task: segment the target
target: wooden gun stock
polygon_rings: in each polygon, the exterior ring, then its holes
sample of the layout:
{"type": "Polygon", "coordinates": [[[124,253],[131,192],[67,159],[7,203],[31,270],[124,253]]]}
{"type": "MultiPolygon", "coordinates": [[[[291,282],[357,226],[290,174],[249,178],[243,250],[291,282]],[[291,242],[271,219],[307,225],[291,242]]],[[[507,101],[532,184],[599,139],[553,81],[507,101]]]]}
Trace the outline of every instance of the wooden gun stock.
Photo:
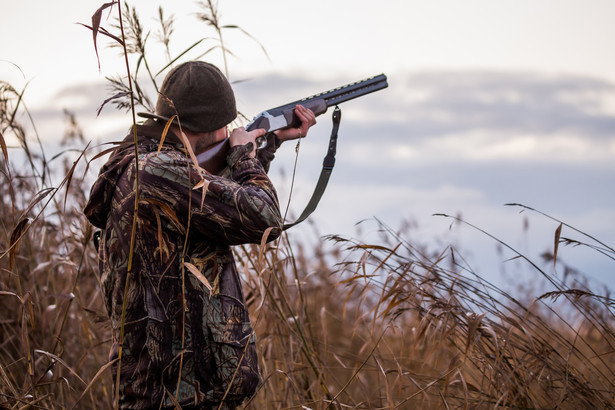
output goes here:
{"type": "Polygon", "coordinates": [[[195,156],[200,167],[212,174],[217,175],[227,166],[226,158],[230,149],[230,143],[228,138],[214,144],[204,151],[195,156]]]}

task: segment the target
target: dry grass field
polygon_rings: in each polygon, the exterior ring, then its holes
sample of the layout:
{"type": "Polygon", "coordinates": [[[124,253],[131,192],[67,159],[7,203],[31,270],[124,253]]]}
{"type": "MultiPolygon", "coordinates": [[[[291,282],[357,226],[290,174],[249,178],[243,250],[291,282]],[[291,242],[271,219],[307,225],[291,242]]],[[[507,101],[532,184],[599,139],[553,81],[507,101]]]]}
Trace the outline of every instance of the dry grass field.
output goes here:
{"type": "MultiPolygon", "coordinates": [[[[332,408],[399,409],[508,408],[539,409],[599,409],[615,407],[615,320],[613,299],[554,277],[530,259],[506,245],[539,279],[550,282],[552,293],[512,295],[487,282],[465,265],[462,254],[453,248],[431,249],[407,238],[411,236],[379,224],[381,235],[377,243],[333,236],[315,239],[312,244],[293,242],[292,231],[267,246],[249,245],[235,248],[255,330],[264,382],[246,409],[319,409],[332,408]]],[[[83,179],[85,169],[99,151],[84,146],[87,139],[68,111],[64,154],[48,159],[37,135],[15,121],[16,113],[25,110],[23,92],[2,81],[0,85],[0,126],[2,149],[0,160],[0,407],[15,409],[113,409],[111,372],[108,368],[110,329],[99,287],[97,257],[92,241],[93,230],[81,212],[90,188],[83,179]],[[7,139],[18,141],[20,146],[7,149],[7,139]]],[[[556,255],[559,245],[589,246],[615,260],[615,250],[580,231],[578,241],[557,237],[549,263],[563,264],[556,255]]],[[[139,56],[139,20],[134,10],[124,10],[133,37],[126,42],[136,46],[126,52],[139,56]]],[[[131,87],[118,79],[116,87],[131,87]]]]}

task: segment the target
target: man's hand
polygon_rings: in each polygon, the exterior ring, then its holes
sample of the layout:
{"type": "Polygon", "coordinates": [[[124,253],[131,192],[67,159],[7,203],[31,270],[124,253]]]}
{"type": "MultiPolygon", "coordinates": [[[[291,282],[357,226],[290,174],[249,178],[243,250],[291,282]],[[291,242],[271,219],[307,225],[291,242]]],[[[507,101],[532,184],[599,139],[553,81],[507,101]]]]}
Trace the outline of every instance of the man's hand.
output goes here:
{"type": "MultiPolygon", "coordinates": [[[[301,125],[296,128],[287,128],[274,131],[280,140],[282,142],[305,137],[310,127],[316,124],[316,116],[310,109],[306,108],[301,105],[297,105],[294,112],[301,121],[301,125]]],[[[240,127],[233,130],[230,135],[229,141],[231,147],[238,145],[244,145],[250,142],[253,143],[254,148],[250,155],[251,159],[256,156],[257,138],[265,135],[266,131],[263,129],[258,129],[248,132],[244,127],[240,127]]]]}
{"type": "Polygon", "coordinates": [[[253,151],[249,154],[252,159],[256,156],[256,148],[257,146],[256,139],[261,136],[265,135],[266,131],[263,129],[258,129],[250,131],[251,132],[246,131],[244,127],[239,127],[232,131],[229,138],[229,142],[231,147],[238,145],[243,145],[247,144],[251,142],[253,145],[253,151]]]}
{"type": "Polygon", "coordinates": [[[301,121],[301,125],[297,128],[286,128],[274,131],[274,132],[282,142],[305,137],[310,127],[316,124],[316,116],[310,109],[306,108],[301,105],[297,105],[295,108],[295,113],[301,121]]]}

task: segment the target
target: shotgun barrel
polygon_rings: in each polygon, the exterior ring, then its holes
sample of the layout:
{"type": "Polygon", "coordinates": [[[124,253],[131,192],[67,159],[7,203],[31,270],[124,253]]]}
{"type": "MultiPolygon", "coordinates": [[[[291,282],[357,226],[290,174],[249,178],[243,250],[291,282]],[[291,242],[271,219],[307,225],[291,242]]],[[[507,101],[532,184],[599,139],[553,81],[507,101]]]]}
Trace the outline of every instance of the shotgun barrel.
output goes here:
{"type": "Polygon", "coordinates": [[[375,76],[305,98],[277,107],[266,110],[258,115],[246,126],[246,130],[250,131],[257,129],[262,128],[269,132],[286,127],[295,127],[300,125],[299,119],[294,114],[294,108],[299,104],[312,110],[316,116],[325,113],[327,108],[382,89],[388,87],[387,78],[384,74],[375,76]]]}

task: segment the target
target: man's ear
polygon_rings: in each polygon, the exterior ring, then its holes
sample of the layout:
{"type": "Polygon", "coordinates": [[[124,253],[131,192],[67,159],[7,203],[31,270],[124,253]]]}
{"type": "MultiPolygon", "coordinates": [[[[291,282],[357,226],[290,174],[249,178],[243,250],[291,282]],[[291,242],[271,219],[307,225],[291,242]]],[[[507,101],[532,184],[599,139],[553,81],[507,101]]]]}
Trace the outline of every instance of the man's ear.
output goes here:
{"type": "Polygon", "coordinates": [[[226,126],[214,131],[216,141],[220,141],[228,137],[228,129],[226,126]]]}

